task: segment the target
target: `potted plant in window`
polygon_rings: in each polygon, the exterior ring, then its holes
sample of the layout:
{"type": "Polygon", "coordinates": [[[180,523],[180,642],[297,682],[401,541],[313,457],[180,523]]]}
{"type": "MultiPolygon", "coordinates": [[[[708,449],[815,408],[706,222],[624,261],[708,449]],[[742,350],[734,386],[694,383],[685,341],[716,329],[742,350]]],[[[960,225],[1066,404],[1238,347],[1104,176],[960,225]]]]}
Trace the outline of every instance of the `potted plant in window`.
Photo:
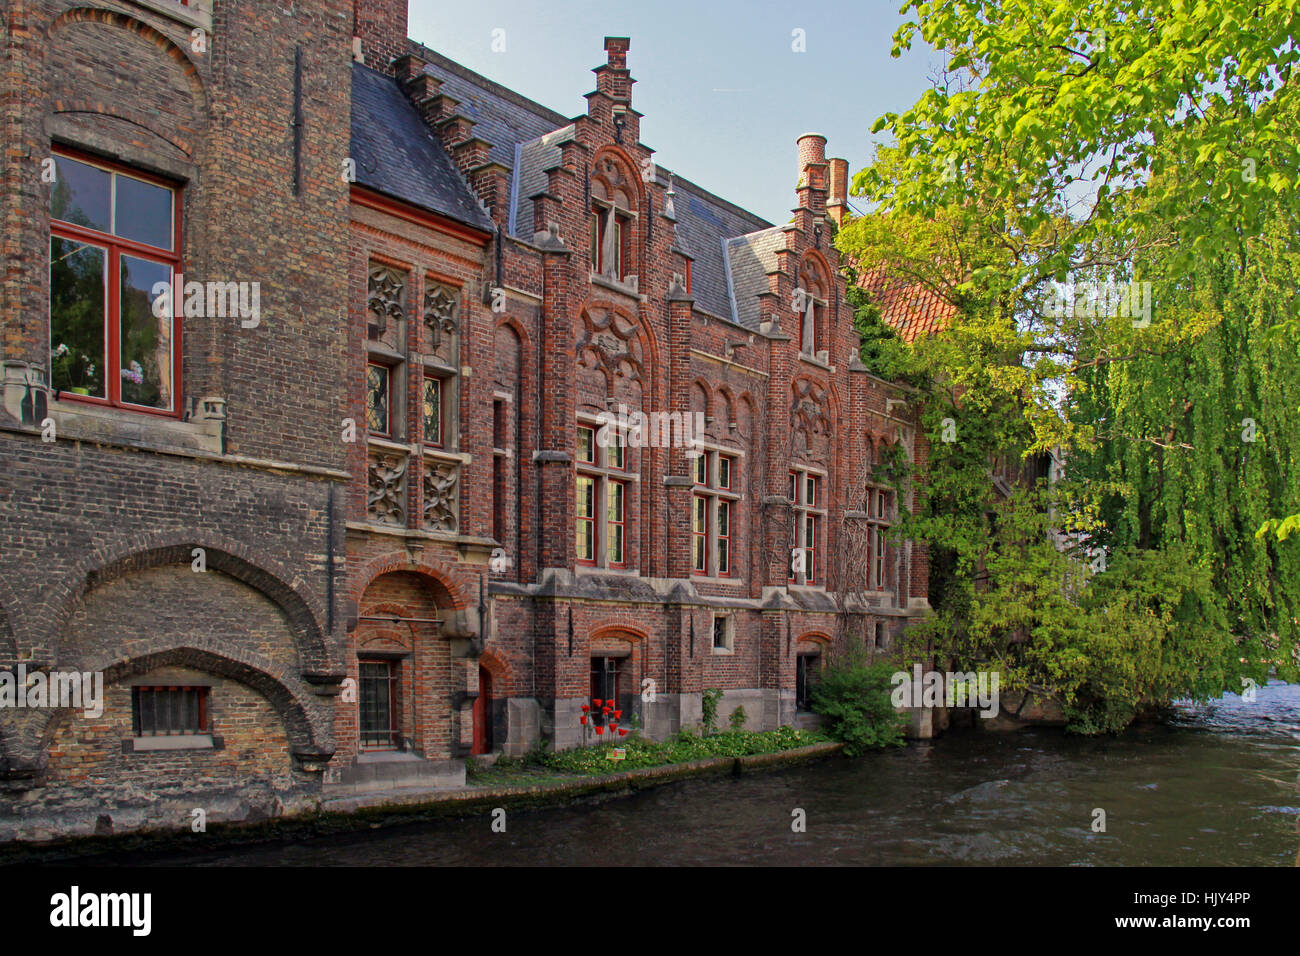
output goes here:
{"type": "Polygon", "coordinates": [[[90,395],[90,387],[95,375],[95,367],[88,356],[76,349],[70,347],[64,343],[59,343],[52,353],[52,382],[56,388],[66,387],[62,384],[67,382],[66,390],[77,394],[90,395]]]}

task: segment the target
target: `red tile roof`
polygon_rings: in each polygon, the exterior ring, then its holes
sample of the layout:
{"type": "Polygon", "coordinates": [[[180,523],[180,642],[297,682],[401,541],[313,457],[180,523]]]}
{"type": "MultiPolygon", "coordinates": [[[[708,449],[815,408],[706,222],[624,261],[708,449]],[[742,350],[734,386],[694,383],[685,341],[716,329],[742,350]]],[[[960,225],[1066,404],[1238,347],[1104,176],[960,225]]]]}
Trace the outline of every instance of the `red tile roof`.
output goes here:
{"type": "Polygon", "coordinates": [[[957,310],[955,306],[917,283],[888,274],[884,267],[862,272],[859,282],[862,288],[870,293],[881,309],[882,319],[896,330],[904,341],[910,343],[922,335],[941,330],[950,323],[957,310]]]}

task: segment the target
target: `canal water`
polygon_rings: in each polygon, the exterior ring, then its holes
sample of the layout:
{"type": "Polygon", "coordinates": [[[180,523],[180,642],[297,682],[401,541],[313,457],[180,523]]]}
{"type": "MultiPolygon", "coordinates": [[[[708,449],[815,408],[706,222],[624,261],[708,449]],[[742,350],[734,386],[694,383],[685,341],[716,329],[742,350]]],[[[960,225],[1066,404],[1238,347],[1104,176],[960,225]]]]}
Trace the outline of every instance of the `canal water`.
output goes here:
{"type": "Polygon", "coordinates": [[[1274,682],[1260,689],[1254,703],[1231,696],[1204,706],[1182,705],[1163,723],[1134,728],[1118,738],[1084,739],[1045,729],[997,735],[970,730],[855,760],[832,759],[775,772],[685,781],[626,797],[556,810],[508,813],[505,833],[493,833],[488,815],[196,854],[155,853],[132,858],[134,862],[175,865],[693,865],[1076,865],[1099,866],[1295,865],[1300,837],[1300,686],[1274,682]],[[806,831],[793,833],[794,810],[804,810],[806,831]],[[1094,831],[1097,809],[1105,810],[1105,832],[1094,831]]]}

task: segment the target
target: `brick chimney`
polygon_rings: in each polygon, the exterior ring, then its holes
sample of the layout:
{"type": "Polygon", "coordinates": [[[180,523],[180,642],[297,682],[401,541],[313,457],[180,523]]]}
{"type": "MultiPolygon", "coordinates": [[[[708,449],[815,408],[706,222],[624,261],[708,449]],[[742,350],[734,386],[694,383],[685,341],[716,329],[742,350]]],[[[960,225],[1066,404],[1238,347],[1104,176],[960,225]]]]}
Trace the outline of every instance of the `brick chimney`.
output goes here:
{"type": "Polygon", "coordinates": [[[365,64],[377,70],[391,74],[393,61],[408,51],[408,0],[353,0],[354,20],[354,57],[358,49],[365,64]]]}
{"type": "Polygon", "coordinates": [[[797,190],[800,207],[808,209],[816,216],[826,212],[828,178],[828,166],[825,156],[826,140],[824,136],[809,133],[802,136],[797,139],[799,179],[797,190]]]}
{"type": "Polygon", "coordinates": [[[829,159],[830,177],[827,207],[828,213],[838,228],[842,226],[849,213],[847,201],[848,175],[848,160],[840,158],[829,159]]]}

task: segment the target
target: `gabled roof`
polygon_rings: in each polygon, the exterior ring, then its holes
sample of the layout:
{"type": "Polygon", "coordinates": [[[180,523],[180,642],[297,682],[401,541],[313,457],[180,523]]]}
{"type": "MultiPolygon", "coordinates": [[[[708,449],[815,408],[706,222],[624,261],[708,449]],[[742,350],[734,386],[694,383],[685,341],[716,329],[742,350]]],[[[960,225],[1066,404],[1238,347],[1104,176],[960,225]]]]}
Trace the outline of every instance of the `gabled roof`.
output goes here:
{"type": "Polygon", "coordinates": [[[915,282],[889,274],[885,268],[877,268],[861,274],[859,285],[871,295],[880,307],[882,320],[895,329],[904,341],[910,343],[923,335],[939,331],[949,326],[957,312],[957,308],[946,300],[915,282]]]}
{"type": "Polygon", "coordinates": [[[491,219],[443,147],[403,92],[396,80],[355,62],[352,71],[351,137],[350,156],[355,162],[356,183],[488,233],[495,229],[491,219]]]}
{"type": "MultiPolygon", "coordinates": [[[[724,241],[773,227],[771,223],[716,196],[688,181],[674,176],[674,181],[677,247],[692,257],[692,291],[701,309],[714,315],[741,321],[736,312],[747,310],[741,307],[740,295],[737,290],[737,308],[733,310],[732,299],[733,290],[728,284],[728,267],[724,241]]],[[[660,176],[670,175],[667,170],[660,169],[660,176]]],[[[755,301],[751,307],[756,311],[759,305],[755,301]]]]}

